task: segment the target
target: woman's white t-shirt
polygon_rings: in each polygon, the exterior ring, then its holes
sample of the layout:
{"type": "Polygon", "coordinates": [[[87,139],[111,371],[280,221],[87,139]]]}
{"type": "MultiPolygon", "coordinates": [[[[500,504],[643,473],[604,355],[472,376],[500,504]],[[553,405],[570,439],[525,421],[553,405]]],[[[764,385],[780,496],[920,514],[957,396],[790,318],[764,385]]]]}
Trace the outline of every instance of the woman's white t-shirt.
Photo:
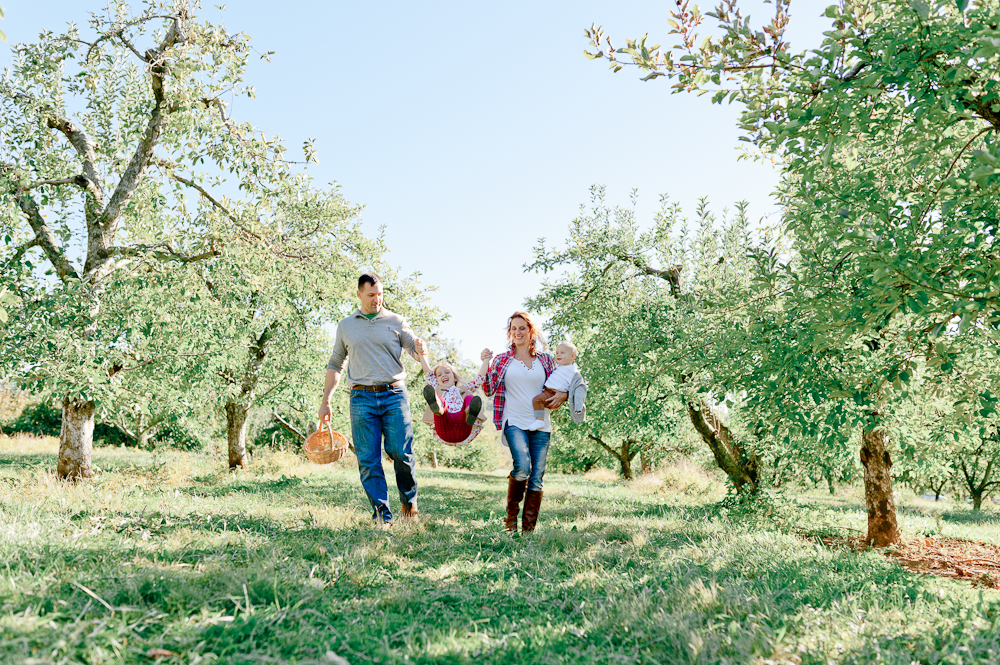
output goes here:
{"type": "MultiPolygon", "coordinates": [[[[502,424],[505,428],[508,423],[521,429],[527,429],[533,426],[536,420],[532,403],[533,398],[542,392],[546,378],[545,370],[539,358],[535,357],[532,361],[532,365],[530,369],[521,361],[514,359],[509,363],[504,376],[505,392],[505,403],[502,418],[502,424]]],[[[551,426],[548,411],[546,409],[545,426],[537,431],[551,432],[551,426]]]]}

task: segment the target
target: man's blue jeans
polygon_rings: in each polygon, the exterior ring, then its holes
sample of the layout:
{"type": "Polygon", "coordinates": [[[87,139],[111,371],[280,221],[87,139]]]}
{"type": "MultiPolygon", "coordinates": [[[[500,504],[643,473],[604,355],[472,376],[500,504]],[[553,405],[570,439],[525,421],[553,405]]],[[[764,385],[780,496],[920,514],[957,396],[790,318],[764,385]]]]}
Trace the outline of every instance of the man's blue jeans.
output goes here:
{"type": "Polygon", "coordinates": [[[504,434],[511,452],[513,460],[512,478],[517,481],[528,480],[526,490],[538,491],[542,490],[545,467],[551,434],[548,432],[523,430],[514,426],[507,424],[504,429],[504,434]]]}
{"type": "Polygon", "coordinates": [[[380,519],[387,522],[393,520],[388,501],[388,489],[381,458],[383,436],[386,455],[393,461],[397,486],[402,504],[409,505],[415,501],[417,490],[415,475],[415,460],[412,448],[413,434],[410,408],[404,387],[378,392],[352,389],[350,399],[350,413],[354,447],[358,461],[360,477],[364,490],[373,508],[373,519],[380,519]]]}

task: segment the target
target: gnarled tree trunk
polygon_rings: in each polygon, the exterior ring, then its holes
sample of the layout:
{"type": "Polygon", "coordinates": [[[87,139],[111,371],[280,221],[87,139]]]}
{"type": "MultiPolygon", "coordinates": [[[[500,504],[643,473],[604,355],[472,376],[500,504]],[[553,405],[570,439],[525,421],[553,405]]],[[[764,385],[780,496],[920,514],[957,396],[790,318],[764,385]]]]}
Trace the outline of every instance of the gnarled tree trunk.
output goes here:
{"type": "MultiPolygon", "coordinates": [[[[623,478],[630,481],[633,477],[631,462],[632,457],[629,452],[631,441],[626,440],[621,443],[621,452],[619,458],[623,478]]],[[[633,456],[636,453],[632,453],[633,456]]]]}
{"type": "Polygon", "coordinates": [[[59,451],[57,467],[58,478],[76,480],[90,478],[94,475],[91,462],[96,405],[93,401],[72,399],[67,395],[63,400],[59,451]]]}
{"type": "Polygon", "coordinates": [[[596,442],[614,457],[619,462],[623,478],[630,481],[633,477],[631,461],[641,450],[642,443],[632,439],[625,439],[617,450],[608,444],[599,437],[589,433],[587,437],[596,442]]]}
{"type": "Polygon", "coordinates": [[[641,474],[648,474],[653,472],[652,460],[650,459],[646,447],[640,450],[639,456],[640,454],[641,474]]]}
{"type": "Polygon", "coordinates": [[[865,494],[868,518],[868,528],[867,541],[874,547],[886,547],[900,542],[900,534],[898,530],[893,495],[891,471],[892,462],[888,448],[888,432],[876,417],[876,422],[863,431],[860,457],[864,470],[865,494]]]}
{"type": "Polygon", "coordinates": [[[233,470],[239,467],[247,469],[249,465],[246,447],[246,437],[248,406],[235,401],[227,401],[225,408],[227,419],[227,433],[229,468],[233,470]]]}
{"type": "Polygon", "coordinates": [[[749,455],[740,441],[733,436],[728,428],[714,412],[705,400],[698,400],[697,404],[689,401],[687,408],[690,419],[695,428],[712,451],[717,464],[727,475],[733,483],[738,493],[756,493],[759,489],[759,460],[756,454],[749,455]]]}

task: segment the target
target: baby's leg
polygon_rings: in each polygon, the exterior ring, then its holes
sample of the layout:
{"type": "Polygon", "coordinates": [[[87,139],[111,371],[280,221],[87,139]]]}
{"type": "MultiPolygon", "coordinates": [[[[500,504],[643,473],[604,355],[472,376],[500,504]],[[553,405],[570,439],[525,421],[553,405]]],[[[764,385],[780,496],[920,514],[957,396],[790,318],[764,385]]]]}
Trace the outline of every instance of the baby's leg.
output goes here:
{"type": "Polygon", "coordinates": [[[545,415],[545,410],[547,407],[545,401],[556,392],[550,388],[545,388],[542,392],[533,398],[532,403],[535,417],[538,419],[544,419],[545,415]]]}

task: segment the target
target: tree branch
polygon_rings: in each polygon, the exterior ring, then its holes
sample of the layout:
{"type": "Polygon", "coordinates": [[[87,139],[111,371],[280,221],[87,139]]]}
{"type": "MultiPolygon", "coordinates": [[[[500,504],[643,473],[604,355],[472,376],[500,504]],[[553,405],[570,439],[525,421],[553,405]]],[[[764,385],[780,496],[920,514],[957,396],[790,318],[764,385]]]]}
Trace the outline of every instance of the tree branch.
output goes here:
{"type": "Polygon", "coordinates": [[[604,442],[601,438],[597,437],[592,434],[588,434],[588,438],[596,442],[611,454],[617,459],[621,462],[621,456],[619,452],[615,450],[604,442]]]}
{"type": "Polygon", "coordinates": [[[272,410],[272,420],[277,424],[303,441],[306,439],[306,435],[305,435],[292,425],[281,417],[276,410],[272,410]]]}
{"type": "MultiPolygon", "coordinates": [[[[19,207],[26,216],[29,224],[35,234],[35,240],[28,244],[40,247],[44,250],[56,273],[60,280],[64,282],[78,278],[77,272],[68,259],[59,244],[52,231],[45,222],[34,199],[28,193],[23,193],[15,198],[19,207]]],[[[25,247],[25,251],[29,248],[25,247]]]]}
{"type": "Polygon", "coordinates": [[[98,222],[105,231],[113,230],[125,208],[131,199],[153,155],[154,149],[162,132],[164,95],[163,87],[167,69],[164,54],[172,47],[187,40],[182,27],[183,13],[173,17],[172,23],[160,45],[146,52],[150,68],[152,89],[155,103],[150,116],[145,133],[137,146],[132,158],[98,222]]]}
{"type": "Polygon", "coordinates": [[[218,256],[222,253],[215,248],[215,238],[210,241],[210,249],[201,253],[192,255],[185,255],[175,250],[171,242],[164,242],[151,245],[137,245],[129,247],[112,247],[97,251],[97,258],[102,259],[119,256],[124,257],[139,257],[150,256],[159,260],[167,260],[188,263],[197,262],[218,256]]]}
{"type": "Polygon", "coordinates": [[[36,236],[35,238],[16,249],[14,253],[11,257],[5,264],[5,268],[19,263],[24,254],[33,247],[40,246],[40,242],[36,236]]]}

